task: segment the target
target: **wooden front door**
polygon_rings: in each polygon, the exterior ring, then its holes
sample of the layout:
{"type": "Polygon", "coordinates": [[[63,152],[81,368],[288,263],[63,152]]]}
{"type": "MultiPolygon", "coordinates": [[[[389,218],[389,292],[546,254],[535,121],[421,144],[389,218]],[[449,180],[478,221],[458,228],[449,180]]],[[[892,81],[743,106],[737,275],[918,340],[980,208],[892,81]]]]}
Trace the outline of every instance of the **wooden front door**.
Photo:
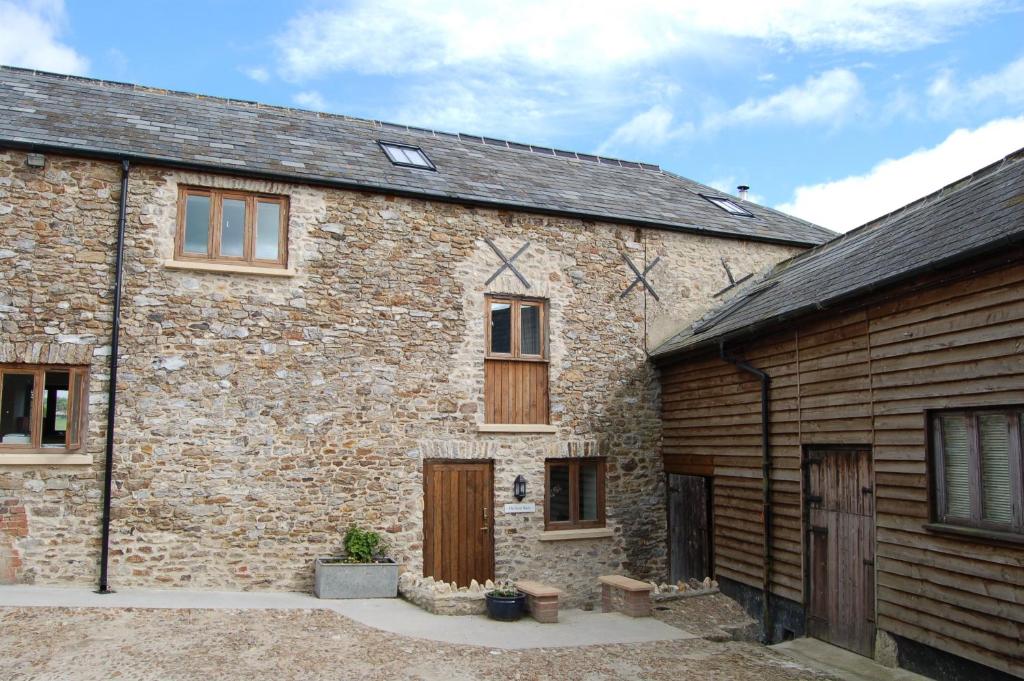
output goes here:
{"type": "Polygon", "coordinates": [[[672,582],[693,578],[701,580],[712,575],[710,546],[711,542],[711,478],[674,474],[668,474],[668,509],[670,576],[672,582]]]}
{"type": "Polygon", "coordinates": [[[473,579],[482,584],[487,580],[494,578],[493,533],[493,489],[492,466],[491,462],[426,461],[424,465],[424,574],[449,583],[454,581],[460,586],[468,586],[473,579]]]}
{"type": "Polygon", "coordinates": [[[873,657],[875,633],[874,554],[874,498],[871,451],[866,448],[814,448],[808,451],[806,501],[808,514],[807,541],[807,568],[809,592],[807,615],[807,634],[862,655],[873,657]]]}

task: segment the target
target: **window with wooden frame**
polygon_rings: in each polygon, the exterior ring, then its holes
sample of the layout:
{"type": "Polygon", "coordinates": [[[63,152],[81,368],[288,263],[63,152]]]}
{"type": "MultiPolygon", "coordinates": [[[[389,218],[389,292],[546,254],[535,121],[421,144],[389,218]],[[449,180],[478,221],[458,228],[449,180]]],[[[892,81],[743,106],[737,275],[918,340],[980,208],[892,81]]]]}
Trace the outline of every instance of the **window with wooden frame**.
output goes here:
{"type": "Polygon", "coordinates": [[[548,394],[548,360],[547,301],[541,299],[499,296],[488,296],[486,300],[485,413],[485,422],[493,424],[547,424],[549,417],[548,394]]]}
{"type": "Polygon", "coordinates": [[[82,447],[87,401],[88,368],[51,365],[0,365],[0,463],[4,454],[55,453],[77,450],[82,447]]]}
{"type": "Polygon", "coordinates": [[[1024,436],[1024,407],[1014,407],[934,412],[930,414],[933,515],[936,522],[948,525],[966,526],[983,530],[1024,534],[1024,456],[1021,449],[1024,436]]]}
{"type": "Polygon", "coordinates": [[[601,458],[575,458],[571,459],[550,459],[545,462],[545,530],[599,528],[605,527],[605,460],[601,458]]]}
{"type": "Polygon", "coordinates": [[[287,197],[229,190],[189,187],[182,187],[179,193],[177,230],[175,244],[175,260],[280,268],[287,267],[287,242],[288,202],[287,197]]]}

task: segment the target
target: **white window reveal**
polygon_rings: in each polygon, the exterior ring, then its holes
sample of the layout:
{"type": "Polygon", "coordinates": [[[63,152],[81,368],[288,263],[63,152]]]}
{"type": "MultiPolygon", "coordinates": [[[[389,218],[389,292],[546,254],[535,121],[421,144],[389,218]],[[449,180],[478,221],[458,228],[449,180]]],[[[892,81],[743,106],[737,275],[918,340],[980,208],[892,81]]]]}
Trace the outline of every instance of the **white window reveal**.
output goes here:
{"type": "Polygon", "coordinates": [[[394,165],[432,170],[436,170],[434,165],[420,147],[389,142],[379,141],[378,143],[389,159],[394,165]]]}

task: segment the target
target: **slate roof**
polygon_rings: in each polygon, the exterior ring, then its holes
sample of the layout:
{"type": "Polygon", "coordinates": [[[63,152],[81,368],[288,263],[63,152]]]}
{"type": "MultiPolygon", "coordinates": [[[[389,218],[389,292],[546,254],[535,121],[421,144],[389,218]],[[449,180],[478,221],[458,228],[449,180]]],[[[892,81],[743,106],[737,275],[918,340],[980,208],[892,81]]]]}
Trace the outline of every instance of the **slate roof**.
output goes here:
{"type": "Polygon", "coordinates": [[[972,175],[829,242],[776,265],[765,277],[751,282],[734,297],[656,348],[652,355],[656,361],[705,349],[723,340],[735,339],[767,331],[781,323],[854,299],[869,292],[910,280],[917,275],[1024,242],[1024,148],[972,175]]]}
{"type": "Polygon", "coordinates": [[[700,193],[722,196],[721,192],[662,170],[656,166],[472,136],[450,134],[360,119],[0,66],[0,146],[118,158],[308,183],[374,190],[390,193],[748,239],[815,246],[834,236],[830,231],[774,210],[743,201],[755,218],[733,216],[701,198],[700,193]],[[437,167],[437,172],[393,166],[377,144],[379,139],[420,146],[437,167]]]}

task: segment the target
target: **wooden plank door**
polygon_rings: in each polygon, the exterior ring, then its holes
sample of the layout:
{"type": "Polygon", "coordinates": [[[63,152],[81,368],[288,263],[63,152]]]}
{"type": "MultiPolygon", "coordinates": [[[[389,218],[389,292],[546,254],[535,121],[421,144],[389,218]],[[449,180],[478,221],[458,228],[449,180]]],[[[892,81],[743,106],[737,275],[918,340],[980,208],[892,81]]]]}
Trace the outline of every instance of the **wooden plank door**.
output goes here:
{"type": "Polygon", "coordinates": [[[671,582],[693,578],[700,580],[712,575],[711,562],[711,520],[710,516],[711,480],[705,477],[673,474],[668,474],[668,510],[670,573],[671,582]]]}
{"type": "Polygon", "coordinates": [[[491,462],[425,461],[424,466],[424,574],[449,583],[454,581],[460,586],[468,586],[473,578],[481,584],[494,577],[493,534],[493,489],[492,466],[491,462]]]}
{"type": "Polygon", "coordinates": [[[875,634],[874,541],[874,499],[871,451],[866,449],[844,448],[821,448],[808,451],[806,501],[808,511],[807,554],[808,594],[807,605],[807,630],[809,635],[868,657],[873,656],[875,634]]]}

